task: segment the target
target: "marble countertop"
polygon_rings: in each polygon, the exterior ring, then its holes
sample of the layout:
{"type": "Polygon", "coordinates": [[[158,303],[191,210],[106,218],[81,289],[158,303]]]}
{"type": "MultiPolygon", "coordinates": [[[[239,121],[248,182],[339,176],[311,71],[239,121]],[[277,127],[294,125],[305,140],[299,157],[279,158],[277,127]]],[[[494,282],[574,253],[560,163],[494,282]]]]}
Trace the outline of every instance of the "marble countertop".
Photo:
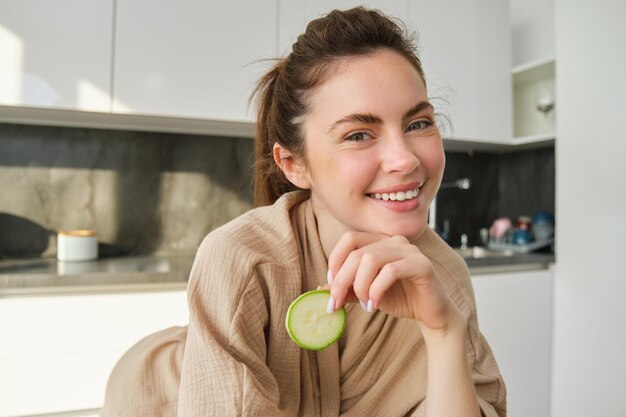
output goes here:
{"type": "Polygon", "coordinates": [[[84,262],[62,262],[52,258],[0,260],[0,296],[26,295],[51,293],[139,291],[162,290],[185,288],[194,258],[194,254],[180,254],[178,255],[158,255],[136,256],[102,259],[84,262]]]}
{"type": "MultiPolygon", "coordinates": [[[[137,256],[103,259],[87,262],[61,262],[53,258],[10,260],[0,260],[0,297],[49,294],[61,294],[81,292],[89,292],[151,291],[159,290],[185,289],[195,254],[137,256]]],[[[546,269],[554,262],[554,255],[547,254],[533,253],[500,258],[466,259],[472,275],[513,272],[529,270],[546,269]]]]}

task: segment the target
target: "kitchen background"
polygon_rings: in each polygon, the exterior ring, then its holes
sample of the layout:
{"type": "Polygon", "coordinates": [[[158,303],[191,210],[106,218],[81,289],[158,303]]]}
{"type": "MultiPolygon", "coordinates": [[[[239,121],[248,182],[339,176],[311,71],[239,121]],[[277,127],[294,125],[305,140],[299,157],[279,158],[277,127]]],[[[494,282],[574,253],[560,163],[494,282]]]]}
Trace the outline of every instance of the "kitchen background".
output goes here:
{"type": "MultiPolygon", "coordinates": [[[[92,229],[96,231],[100,245],[100,256],[159,253],[165,254],[194,252],[207,233],[252,207],[251,168],[253,157],[253,141],[248,138],[230,138],[200,135],[5,124],[0,124],[0,197],[0,257],[56,256],[56,230],[92,229]]],[[[459,247],[461,234],[467,234],[470,244],[481,245],[479,230],[488,227],[496,217],[518,218],[542,211],[554,212],[554,146],[547,148],[499,153],[448,151],[444,182],[468,177],[471,181],[470,189],[447,188],[439,193],[437,209],[438,230],[444,230],[444,220],[449,222],[449,244],[459,247]]]]}
{"type": "MultiPolygon", "coordinates": [[[[251,207],[249,169],[254,121],[246,107],[250,84],[258,73],[257,59],[284,54],[309,19],[333,8],[362,3],[351,0],[161,1],[147,0],[1,0],[0,5],[0,247],[10,251],[0,265],[0,416],[98,416],[108,376],[119,357],[140,338],[169,326],[188,324],[186,281],[197,243],[207,232],[251,207]],[[97,229],[102,258],[93,262],[55,262],[54,231],[81,227],[97,229]]],[[[458,247],[462,233],[477,244],[478,232],[498,216],[516,217],[546,210],[556,213],[555,253],[468,259],[476,298],[479,325],[494,352],[507,384],[509,417],[626,416],[623,402],[626,338],[623,329],[626,257],[622,256],[626,231],[626,163],[626,120],[621,113],[626,95],[624,47],[626,2],[611,0],[490,0],[433,2],[413,0],[372,0],[365,3],[395,13],[421,34],[421,53],[431,91],[455,104],[441,111],[453,121],[454,131],[444,132],[448,162],[444,182],[470,177],[470,189],[446,188],[438,195],[438,229],[449,220],[449,242],[458,247]]]]}

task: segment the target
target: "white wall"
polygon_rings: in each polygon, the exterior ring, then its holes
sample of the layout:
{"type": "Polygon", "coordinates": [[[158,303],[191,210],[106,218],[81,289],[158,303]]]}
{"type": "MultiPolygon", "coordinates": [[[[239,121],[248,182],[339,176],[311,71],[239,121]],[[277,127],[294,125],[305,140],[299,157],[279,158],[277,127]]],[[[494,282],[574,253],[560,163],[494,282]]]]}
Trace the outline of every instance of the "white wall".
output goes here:
{"type": "Polygon", "coordinates": [[[622,0],[556,0],[557,124],[556,166],[557,260],[555,291],[555,308],[552,399],[552,417],[626,417],[626,67],[626,26],[624,22],[626,3],[622,0]]]}
{"type": "Polygon", "coordinates": [[[509,0],[510,7],[512,45],[512,61],[514,66],[554,57],[555,53],[554,20],[554,0],[509,0]]]}

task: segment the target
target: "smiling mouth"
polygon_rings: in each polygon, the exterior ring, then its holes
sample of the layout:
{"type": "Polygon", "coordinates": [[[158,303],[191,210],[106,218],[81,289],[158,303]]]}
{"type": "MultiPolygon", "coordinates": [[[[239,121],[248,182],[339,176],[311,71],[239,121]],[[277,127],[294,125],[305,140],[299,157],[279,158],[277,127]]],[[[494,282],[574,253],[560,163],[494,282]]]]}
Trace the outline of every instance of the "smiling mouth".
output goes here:
{"type": "Polygon", "coordinates": [[[389,193],[384,193],[366,194],[369,196],[376,199],[386,201],[403,201],[410,200],[417,197],[420,193],[420,189],[421,188],[417,187],[406,191],[393,192],[389,193]]]}

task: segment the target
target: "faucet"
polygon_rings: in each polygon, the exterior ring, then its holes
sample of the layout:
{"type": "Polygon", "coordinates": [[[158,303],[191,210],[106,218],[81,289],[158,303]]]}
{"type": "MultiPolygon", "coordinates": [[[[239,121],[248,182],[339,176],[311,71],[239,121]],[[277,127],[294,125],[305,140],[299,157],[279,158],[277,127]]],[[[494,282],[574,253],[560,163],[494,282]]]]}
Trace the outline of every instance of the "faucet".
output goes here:
{"type": "MultiPolygon", "coordinates": [[[[466,190],[471,187],[471,182],[469,178],[461,178],[451,182],[442,183],[439,188],[439,192],[443,189],[456,188],[466,190]]],[[[436,194],[431,203],[429,208],[428,225],[432,230],[436,230],[436,214],[437,196],[436,194]]]]}

